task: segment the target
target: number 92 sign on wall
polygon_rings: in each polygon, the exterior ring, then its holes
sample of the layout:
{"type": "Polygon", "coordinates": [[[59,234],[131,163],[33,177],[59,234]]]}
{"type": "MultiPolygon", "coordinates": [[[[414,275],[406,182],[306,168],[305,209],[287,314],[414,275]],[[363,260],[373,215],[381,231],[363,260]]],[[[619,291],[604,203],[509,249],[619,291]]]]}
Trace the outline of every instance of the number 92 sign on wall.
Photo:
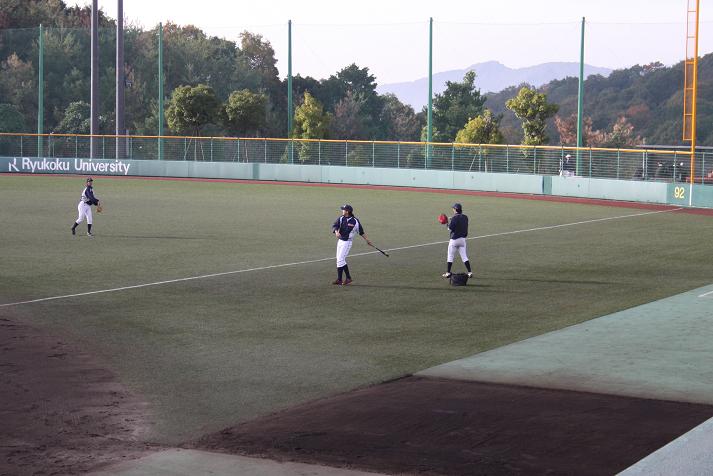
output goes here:
{"type": "Polygon", "coordinates": [[[675,186],[673,192],[674,199],[679,200],[684,200],[686,197],[686,187],[682,186],[675,186]]]}

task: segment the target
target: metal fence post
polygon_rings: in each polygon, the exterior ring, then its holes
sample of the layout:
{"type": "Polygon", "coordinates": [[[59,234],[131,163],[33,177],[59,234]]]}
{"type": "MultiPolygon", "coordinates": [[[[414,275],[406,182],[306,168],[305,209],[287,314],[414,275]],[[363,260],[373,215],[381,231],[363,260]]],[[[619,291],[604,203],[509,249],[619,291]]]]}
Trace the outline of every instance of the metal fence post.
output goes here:
{"type": "Polygon", "coordinates": [[[591,179],[592,175],[592,149],[590,146],[589,151],[589,176],[591,179]]]}
{"type": "Polygon", "coordinates": [[[455,146],[453,142],[452,144],[451,163],[451,170],[454,171],[455,150],[455,146]]]}
{"type": "Polygon", "coordinates": [[[348,166],[348,141],[345,141],[345,166],[348,166]]]}
{"type": "Polygon", "coordinates": [[[102,136],[102,159],[105,159],[105,136],[102,136]]]}
{"type": "MultiPolygon", "coordinates": [[[[509,173],[509,145],[506,144],[506,173],[509,173]]],[[[491,170],[492,168],[492,163],[491,165],[491,170]]]]}
{"type": "Polygon", "coordinates": [[[321,140],[322,139],[318,140],[318,164],[321,165],[321,140]]]}
{"type": "Polygon", "coordinates": [[[211,136],[210,141],[210,162],[213,162],[213,139],[211,136]]]}
{"type": "Polygon", "coordinates": [[[238,161],[239,163],[241,158],[240,155],[240,140],[238,137],[237,142],[237,153],[238,161]]]}
{"type": "Polygon", "coordinates": [[[78,138],[75,134],[74,138],[75,140],[75,158],[78,158],[78,138]]]}
{"type": "Polygon", "coordinates": [[[702,161],[701,165],[702,169],[701,178],[701,183],[704,184],[705,182],[705,157],[706,153],[704,151],[702,154],[702,161]]]}
{"type": "Polygon", "coordinates": [[[620,149],[617,149],[617,180],[620,179],[620,149]]]}
{"type": "Polygon", "coordinates": [[[375,143],[376,142],[372,141],[372,167],[375,167],[375,143]]]}
{"type": "Polygon", "coordinates": [[[482,146],[483,145],[479,144],[478,152],[479,168],[479,172],[482,171],[482,146]]]}
{"type": "Polygon", "coordinates": [[[535,146],[533,149],[533,176],[536,172],[537,164],[536,155],[537,151],[537,147],[535,146]]]}
{"type": "Polygon", "coordinates": [[[397,144],[397,168],[400,168],[400,140],[397,144]]]}
{"type": "Polygon", "coordinates": [[[264,162],[267,163],[267,140],[265,137],[264,142],[264,162]]]}
{"type": "Polygon", "coordinates": [[[24,156],[23,151],[23,136],[20,136],[20,155],[21,157],[24,156]]]}

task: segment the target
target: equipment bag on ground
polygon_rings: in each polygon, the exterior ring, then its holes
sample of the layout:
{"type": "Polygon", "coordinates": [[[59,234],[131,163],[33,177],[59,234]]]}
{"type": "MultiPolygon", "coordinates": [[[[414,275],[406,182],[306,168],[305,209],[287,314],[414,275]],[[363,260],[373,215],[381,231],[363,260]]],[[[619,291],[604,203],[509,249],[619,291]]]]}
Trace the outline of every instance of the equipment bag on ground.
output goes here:
{"type": "Polygon", "coordinates": [[[449,281],[450,279],[450,284],[454,286],[465,286],[467,283],[468,279],[469,279],[467,274],[465,273],[455,273],[450,276],[449,281]]]}

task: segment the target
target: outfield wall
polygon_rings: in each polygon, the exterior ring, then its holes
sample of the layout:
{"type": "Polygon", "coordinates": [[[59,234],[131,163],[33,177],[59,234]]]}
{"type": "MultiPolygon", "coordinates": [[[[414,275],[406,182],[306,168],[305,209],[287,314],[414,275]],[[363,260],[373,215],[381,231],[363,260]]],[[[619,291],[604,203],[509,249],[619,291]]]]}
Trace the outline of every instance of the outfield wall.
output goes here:
{"type": "Polygon", "coordinates": [[[50,159],[0,157],[0,173],[67,174],[236,179],[274,181],[401,186],[447,189],[501,192],[632,201],[637,202],[689,206],[691,190],[693,194],[692,203],[694,207],[713,208],[713,186],[666,182],[634,181],[576,177],[415,169],[276,164],[223,162],[132,160],[54,158],[50,159]]]}

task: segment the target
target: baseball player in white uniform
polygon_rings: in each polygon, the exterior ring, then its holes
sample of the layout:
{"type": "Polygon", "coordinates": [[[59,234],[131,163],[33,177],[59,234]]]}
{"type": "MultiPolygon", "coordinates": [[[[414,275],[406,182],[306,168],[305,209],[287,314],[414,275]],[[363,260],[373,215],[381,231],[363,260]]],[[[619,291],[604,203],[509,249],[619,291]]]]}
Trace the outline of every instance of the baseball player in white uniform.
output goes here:
{"type": "Polygon", "coordinates": [[[331,284],[338,285],[349,285],[352,281],[349,269],[346,260],[353,243],[353,238],[358,234],[364,238],[369,246],[373,246],[369,240],[360,221],[353,215],[353,207],[347,204],[339,208],[342,210],[342,215],[333,224],[332,231],[337,238],[336,260],[337,262],[337,279],[331,284]]]}
{"type": "Polygon", "coordinates": [[[83,191],[77,206],[78,212],[78,217],[71,229],[72,235],[76,235],[76,228],[85,218],[87,222],[87,236],[93,237],[92,230],[93,219],[91,206],[95,205],[99,206],[99,200],[94,196],[93,189],[93,180],[90,176],[86,181],[86,185],[83,191]]]}
{"type": "Polygon", "coordinates": [[[472,271],[466,250],[466,238],[468,234],[468,217],[462,211],[462,205],[456,202],[452,207],[454,214],[447,226],[450,233],[450,237],[447,254],[447,271],[442,276],[450,279],[452,267],[456,252],[458,252],[467,270],[468,278],[472,277],[472,271]]]}

